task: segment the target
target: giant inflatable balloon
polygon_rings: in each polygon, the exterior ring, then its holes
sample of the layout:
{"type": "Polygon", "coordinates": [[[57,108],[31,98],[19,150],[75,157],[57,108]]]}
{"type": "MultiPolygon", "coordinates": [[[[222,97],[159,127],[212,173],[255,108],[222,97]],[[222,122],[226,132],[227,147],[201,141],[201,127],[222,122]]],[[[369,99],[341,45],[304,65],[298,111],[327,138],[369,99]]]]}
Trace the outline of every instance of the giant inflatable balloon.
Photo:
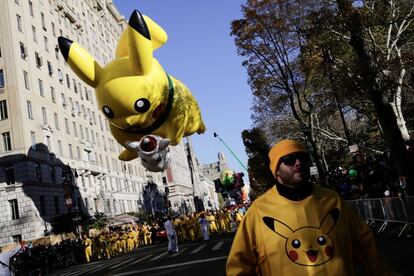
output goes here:
{"type": "Polygon", "coordinates": [[[230,186],[234,185],[235,177],[235,172],[229,169],[226,169],[222,171],[220,175],[220,181],[222,185],[228,188],[230,188],[230,186]]]}
{"type": "MultiPolygon", "coordinates": [[[[119,40],[115,55],[115,59],[103,67],[83,48],[79,44],[63,37],[58,38],[59,46],[63,56],[74,73],[88,85],[94,88],[97,101],[100,109],[109,121],[111,133],[118,142],[126,148],[119,156],[120,160],[128,161],[144,155],[144,144],[154,140],[146,135],[158,136],[157,141],[162,141],[173,146],[178,144],[184,136],[189,136],[196,132],[200,134],[204,132],[205,128],[198,105],[190,91],[184,84],[167,73],[153,56],[153,51],[162,46],[167,40],[167,35],[163,29],[148,17],[135,10],[130,17],[128,26],[122,34],[119,40]]],[[[154,146],[148,151],[152,154],[161,154],[164,158],[168,156],[164,146],[158,147],[154,146]],[[164,152],[153,152],[154,147],[164,152]]],[[[164,167],[170,161],[163,159],[158,165],[152,163],[151,167],[159,169],[164,167]]]]}

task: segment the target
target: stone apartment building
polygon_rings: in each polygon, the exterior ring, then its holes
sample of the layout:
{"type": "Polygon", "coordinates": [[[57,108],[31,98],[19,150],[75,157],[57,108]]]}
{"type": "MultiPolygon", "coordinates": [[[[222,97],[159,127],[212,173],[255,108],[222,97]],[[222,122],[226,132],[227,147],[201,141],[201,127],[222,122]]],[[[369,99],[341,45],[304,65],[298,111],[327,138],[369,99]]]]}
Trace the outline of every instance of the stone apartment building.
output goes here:
{"type": "Polygon", "coordinates": [[[172,148],[174,158],[170,169],[165,173],[148,173],[140,164],[139,159],[129,162],[122,162],[117,158],[122,149],[111,135],[107,121],[97,108],[94,91],[74,75],[59,52],[56,39],[62,35],[82,45],[102,65],[112,60],[118,39],[126,24],[125,19],[110,0],[2,0],[0,4],[0,206],[0,246],[22,238],[26,240],[40,237],[51,230],[51,223],[54,217],[69,212],[83,211],[92,215],[96,212],[105,212],[108,216],[141,210],[164,211],[163,200],[168,192],[172,207],[185,203],[194,210],[194,185],[190,179],[187,156],[184,143],[172,148]],[[170,191],[164,188],[172,185],[170,191]]]}

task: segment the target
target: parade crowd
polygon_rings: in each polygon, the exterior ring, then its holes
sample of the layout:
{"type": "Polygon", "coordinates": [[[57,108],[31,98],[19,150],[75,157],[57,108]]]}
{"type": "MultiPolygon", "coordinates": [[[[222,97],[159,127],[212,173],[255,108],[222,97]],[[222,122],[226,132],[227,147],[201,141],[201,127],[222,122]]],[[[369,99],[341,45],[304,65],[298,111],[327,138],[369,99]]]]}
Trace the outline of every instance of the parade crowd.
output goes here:
{"type": "MultiPolygon", "coordinates": [[[[128,224],[116,227],[108,228],[100,234],[94,237],[84,234],[82,239],[66,239],[57,244],[50,246],[41,244],[35,246],[30,242],[25,245],[25,247],[10,260],[10,267],[15,276],[26,275],[35,276],[48,274],[56,270],[79,264],[86,263],[98,260],[109,259],[118,255],[127,253],[132,251],[139,247],[147,246],[167,241],[167,237],[162,234],[165,218],[148,222],[133,224],[128,224]]],[[[195,212],[177,217],[171,219],[177,234],[178,243],[192,242],[200,240],[208,240],[210,235],[230,232],[234,231],[240,223],[247,210],[248,205],[238,205],[214,211],[195,212]],[[203,227],[208,231],[203,236],[203,227]]]]}

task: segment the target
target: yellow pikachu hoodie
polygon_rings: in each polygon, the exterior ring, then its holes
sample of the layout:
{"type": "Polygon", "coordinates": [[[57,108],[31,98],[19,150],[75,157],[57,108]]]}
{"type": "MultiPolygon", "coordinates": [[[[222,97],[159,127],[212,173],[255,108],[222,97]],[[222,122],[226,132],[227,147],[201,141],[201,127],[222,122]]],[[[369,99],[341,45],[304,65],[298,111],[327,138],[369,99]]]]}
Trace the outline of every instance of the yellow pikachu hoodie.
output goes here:
{"type": "Polygon", "coordinates": [[[355,275],[355,263],[359,262],[371,276],[394,275],[392,268],[379,252],[372,233],[368,226],[352,211],[346,205],[342,198],[335,192],[319,186],[315,186],[311,194],[302,200],[293,201],[280,195],[275,185],[273,188],[254,201],[240,225],[233,242],[226,269],[228,276],[239,275],[295,275],[321,275],[348,276],[355,275]]]}

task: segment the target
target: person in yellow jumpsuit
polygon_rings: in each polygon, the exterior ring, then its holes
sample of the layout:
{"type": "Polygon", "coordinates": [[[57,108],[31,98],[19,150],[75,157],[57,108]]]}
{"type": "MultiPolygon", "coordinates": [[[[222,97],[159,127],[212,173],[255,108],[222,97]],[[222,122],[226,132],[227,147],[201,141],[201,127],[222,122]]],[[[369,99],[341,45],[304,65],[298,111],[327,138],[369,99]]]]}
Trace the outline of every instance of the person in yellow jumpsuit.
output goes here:
{"type": "Polygon", "coordinates": [[[216,233],[218,231],[216,223],[216,219],[214,215],[210,212],[207,212],[207,214],[206,218],[209,224],[209,228],[210,234],[216,233]]]}
{"type": "Polygon", "coordinates": [[[189,238],[191,241],[195,241],[196,237],[195,231],[197,230],[196,227],[196,219],[193,214],[190,214],[189,217],[187,229],[188,229],[189,238]]]}
{"type": "Polygon", "coordinates": [[[232,215],[231,211],[229,209],[225,209],[224,214],[225,214],[224,219],[226,230],[227,232],[231,232],[232,215]]]}
{"type": "Polygon", "coordinates": [[[87,235],[83,235],[83,244],[85,248],[85,253],[86,261],[89,263],[91,259],[92,255],[92,241],[87,235]]]}
{"type": "Polygon", "coordinates": [[[128,236],[127,243],[127,251],[129,252],[134,250],[134,235],[132,230],[130,230],[127,235],[128,236]]]}
{"type": "Polygon", "coordinates": [[[189,229],[190,227],[189,220],[188,216],[184,215],[183,214],[182,223],[183,235],[183,239],[188,241],[189,239],[190,241],[189,229]]]}
{"type": "Polygon", "coordinates": [[[223,231],[227,231],[225,220],[226,215],[225,214],[223,210],[219,210],[218,215],[218,221],[219,223],[220,229],[223,233],[223,231]]]}
{"type": "Polygon", "coordinates": [[[237,209],[234,215],[234,217],[236,224],[237,228],[239,226],[243,218],[242,214],[240,213],[238,209],[237,209]]]}
{"type": "Polygon", "coordinates": [[[145,245],[149,245],[152,244],[151,238],[151,234],[150,227],[147,223],[148,222],[144,222],[144,224],[142,228],[144,235],[144,241],[145,245]]]}

